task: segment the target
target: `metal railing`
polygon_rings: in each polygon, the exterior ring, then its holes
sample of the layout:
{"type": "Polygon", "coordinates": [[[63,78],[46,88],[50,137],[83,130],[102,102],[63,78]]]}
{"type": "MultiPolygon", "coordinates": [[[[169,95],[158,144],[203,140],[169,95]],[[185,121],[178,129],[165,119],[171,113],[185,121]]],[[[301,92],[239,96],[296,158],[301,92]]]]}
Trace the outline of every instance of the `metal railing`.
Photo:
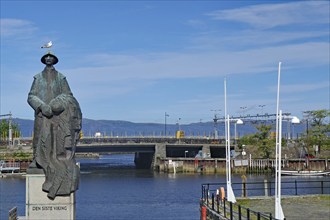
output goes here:
{"type": "Polygon", "coordinates": [[[20,163],[18,162],[8,162],[0,161],[0,173],[5,172],[3,171],[7,172],[11,172],[14,173],[15,171],[19,171],[20,169],[20,163]]]}
{"type": "Polygon", "coordinates": [[[18,219],[17,216],[17,207],[12,207],[14,208],[10,209],[8,215],[9,213],[8,217],[8,220],[17,220],[18,219]]]}
{"type": "MultiPolygon", "coordinates": [[[[255,219],[259,220],[266,219],[270,220],[275,219],[271,214],[273,213],[257,212],[238,204],[227,201],[224,191],[221,186],[226,186],[225,182],[221,183],[210,183],[202,184],[201,190],[201,201],[200,203],[201,209],[206,208],[209,216],[215,216],[215,218],[219,218],[221,216],[227,219],[248,219],[246,220],[255,219]]],[[[330,194],[330,179],[312,181],[304,180],[282,181],[281,183],[282,195],[296,195],[319,194],[330,194]]],[[[271,196],[275,189],[275,183],[270,181],[265,180],[264,182],[252,182],[232,183],[233,190],[236,194],[240,191],[242,192],[242,196],[245,197],[248,195],[253,196],[271,196]]]]}
{"type": "Polygon", "coordinates": [[[216,197],[213,192],[212,195],[210,199],[202,200],[201,201],[201,208],[205,207],[208,211],[208,215],[213,217],[210,218],[213,219],[223,219],[219,217],[222,216],[223,218],[232,220],[235,219],[241,220],[243,219],[250,220],[254,219],[261,220],[275,220],[277,219],[272,216],[272,213],[267,213],[257,212],[245,207],[240,205],[236,203],[233,203],[229,201],[228,202],[226,198],[221,199],[221,196],[217,195],[216,197]]]}
{"type": "MultiPolygon", "coordinates": [[[[328,177],[327,179],[311,180],[301,180],[281,181],[281,189],[282,195],[296,195],[319,194],[330,194],[330,180],[328,177]]],[[[265,181],[251,182],[243,182],[245,181],[240,182],[232,183],[232,188],[237,196],[241,192],[242,197],[251,196],[273,196],[275,193],[275,181],[263,180],[265,181]]],[[[208,183],[202,184],[202,189],[207,190],[206,189],[210,192],[214,192],[220,188],[220,186],[226,186],[225,181],[220,183],[208,183]]]]}

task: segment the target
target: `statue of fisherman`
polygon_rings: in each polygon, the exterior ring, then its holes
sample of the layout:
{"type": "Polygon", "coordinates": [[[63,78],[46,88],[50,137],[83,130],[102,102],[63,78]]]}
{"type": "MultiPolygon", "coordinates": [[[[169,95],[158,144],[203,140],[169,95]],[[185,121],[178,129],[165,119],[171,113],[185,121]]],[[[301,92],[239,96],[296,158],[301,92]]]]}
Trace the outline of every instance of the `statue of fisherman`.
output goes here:
{"type": "Polygon", "coordinates": [[[53,66],[58,62],[58,58],[50,52],[41,57],[41,62],[46,65],[43,71],[34,76],[34,80],[28,96],[28,102],[35,112],[33,147],[33,160],[28,169],[28,174],[45,173],[45,182],[43,183],[42,190],[48,192],[47,196],[52,199],[59,195],[68,195],[78,189],[79,179],[79,170],[74,157],[76,144],[79,138],[79,134],[81,129],[82,115],[79,104],[73,95],[71,91],[65,76],[56,70],[53,66]]]}

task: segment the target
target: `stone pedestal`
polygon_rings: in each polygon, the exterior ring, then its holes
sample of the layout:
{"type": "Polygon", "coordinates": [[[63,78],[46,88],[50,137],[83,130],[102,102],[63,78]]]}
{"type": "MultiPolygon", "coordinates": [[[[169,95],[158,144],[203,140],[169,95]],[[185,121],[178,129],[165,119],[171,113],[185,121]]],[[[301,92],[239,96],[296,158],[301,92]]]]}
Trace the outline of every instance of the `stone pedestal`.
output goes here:
{"type": "Polygon", "coordinates": [[[58,196],[53,200],[49,199],[46,192],[42,191],[42,185],[45,180],[45,174],[27,174],[26,177],[26,220],[36,220],[40,219],[45,220],[57,219],[74,220],[75,218],[75,193],[71,193],[70,196],[58,196]]]}

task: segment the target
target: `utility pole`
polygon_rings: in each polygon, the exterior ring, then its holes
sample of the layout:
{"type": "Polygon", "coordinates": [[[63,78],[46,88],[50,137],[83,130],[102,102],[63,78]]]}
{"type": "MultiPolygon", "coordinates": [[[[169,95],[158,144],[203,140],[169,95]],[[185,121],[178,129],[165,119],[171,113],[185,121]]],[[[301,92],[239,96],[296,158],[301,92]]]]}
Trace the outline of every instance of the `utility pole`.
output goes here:
{"type": "Polygon", "coordinates": [[[214,124],[214,139],[218,139],[218,133],[217,126],[217,122],[219,119],[217,115],[218,115],[217,112],[222,110],[220,109],[215,109],[217,110],[212,110],[210,111],[214,111],[214,120],[213,118],[214,124]]]}

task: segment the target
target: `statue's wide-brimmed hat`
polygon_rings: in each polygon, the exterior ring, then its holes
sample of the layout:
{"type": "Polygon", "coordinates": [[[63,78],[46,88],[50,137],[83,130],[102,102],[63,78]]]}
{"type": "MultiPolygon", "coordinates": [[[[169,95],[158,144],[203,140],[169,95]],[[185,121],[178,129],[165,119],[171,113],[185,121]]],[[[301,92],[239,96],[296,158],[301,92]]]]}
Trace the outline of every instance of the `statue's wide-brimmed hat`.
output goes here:
{"type": "Polygon", "coordinates": [[[46,57],[50,56],[54,58],[55,60],[53,64],[54,66],[57,62],[58,64],[58,59],[55,55],[50,52],[46,53],[41,59],[41,62],[44,64],[46,64],[45,59],[46,57]]]}

